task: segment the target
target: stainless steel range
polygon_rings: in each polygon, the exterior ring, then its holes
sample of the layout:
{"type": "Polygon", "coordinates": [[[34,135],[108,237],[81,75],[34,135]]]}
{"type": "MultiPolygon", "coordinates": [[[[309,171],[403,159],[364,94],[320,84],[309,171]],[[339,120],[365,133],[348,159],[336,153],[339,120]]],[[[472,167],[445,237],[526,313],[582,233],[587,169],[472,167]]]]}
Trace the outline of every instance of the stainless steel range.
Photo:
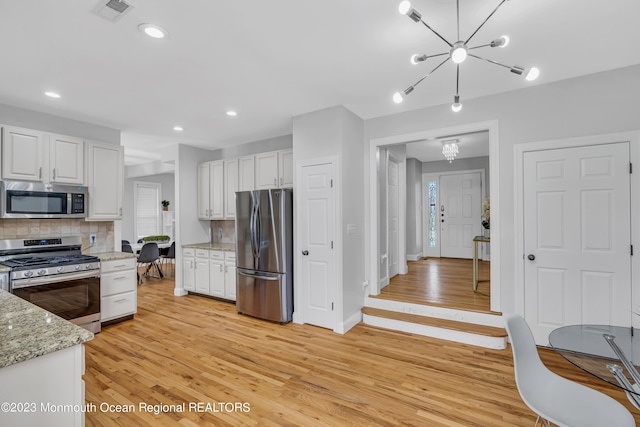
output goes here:
{"type": "Polygon", "coordinates": [[[93,332],[100,332],[100,261],[98,257],[81,254],[81,236],[68,236],[56,238],[0,240],[0,263],[11,268],[9,276],[8,290],[13,294],[93,332]]]}

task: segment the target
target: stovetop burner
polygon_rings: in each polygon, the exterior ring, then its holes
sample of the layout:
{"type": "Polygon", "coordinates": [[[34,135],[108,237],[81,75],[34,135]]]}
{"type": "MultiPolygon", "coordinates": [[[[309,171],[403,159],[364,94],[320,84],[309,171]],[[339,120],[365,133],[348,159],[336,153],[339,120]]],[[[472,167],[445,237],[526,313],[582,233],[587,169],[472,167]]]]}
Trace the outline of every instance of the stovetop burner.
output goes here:
{"type": "Polygon", "coordinates": [[[76,255],[55,256],[47,257],[30,257],[16,258],[2,262],[3,264],[10,267],[14,270],[18,270],[29,269],[39,267],[51,267],[85,263],[92,263],[99,262],[99,258],[94,256],[80,254],[76,255]]]}

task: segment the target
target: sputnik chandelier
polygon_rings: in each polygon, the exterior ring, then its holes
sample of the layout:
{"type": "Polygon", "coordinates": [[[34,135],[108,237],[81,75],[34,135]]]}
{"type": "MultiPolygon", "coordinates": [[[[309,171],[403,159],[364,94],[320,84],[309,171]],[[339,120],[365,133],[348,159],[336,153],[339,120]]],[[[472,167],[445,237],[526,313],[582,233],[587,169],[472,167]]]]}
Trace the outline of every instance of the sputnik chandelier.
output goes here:
{"type": "Polygon", "coordinates": [[[417,85],[450,60],[456,64],[456,92],[454,96],[454,101],[451,107],[454,112],[460,111],[462,107],[459,94],[460,64],[464,62],[468,56],[481,60],[509,69],[513,73],[524,76],[526,80],[531,81],[535,80],[539,74],[538,67],[526,68],[515,65],[511,67],[495,61],[481,57],[470,52],[470,51],[486,47],[496,47],[505,48],[509,43],[509,37],[504,35],[494,40],[489,43],[470,47],[469,42],[484,25],[507,0],[502,0],[498,5],[471,35],[464,42],[460,38],[460,21],[459,0],[456,0],[457,16],[457,37],[458,41],[451,43],[422,20],[421,14],[411,7],[411,3],[407,0],[400,2],[399,9],[400,14],[407,16],[416,23],[420,22],[449,46],[449,51],[433,55],[424,55],[414,54],[411,58],[411,63],[415,65],[430,58],[446,56],[444,60],[418,81],[401,92],[396,92],[393,96],[394,102],[401,103],[404,97],[413,91],[417,85]]]}

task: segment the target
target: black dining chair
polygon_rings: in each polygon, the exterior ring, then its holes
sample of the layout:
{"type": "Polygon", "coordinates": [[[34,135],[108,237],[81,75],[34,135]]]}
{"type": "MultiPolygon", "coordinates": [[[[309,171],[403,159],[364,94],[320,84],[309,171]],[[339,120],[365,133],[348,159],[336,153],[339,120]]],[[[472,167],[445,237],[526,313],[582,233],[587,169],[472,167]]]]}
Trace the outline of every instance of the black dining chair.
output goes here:
{"type": "MultiPolygon", "coordinates": [[[[157,243],[151,242],[145,244],[140,251],[137,261],[138,261],[138,268],[146,266],[147,268],[143,274],[148,277],[151,277],[161,279],[165,278],[158,263],[160,257],[158,248],[157,243]],[[155,276],[150,273],[154,268],[157,272],[157,276],[155,276]]],[[[139,285],[142,281],[140,276],[138,281],[139,285]]]]}
{"type": "Polygon", "coordinates": [[[121,250],[122,252],[133,253],[132,245],[123,243],[122,246],[121,250]]]}
{"type": "Polygon", "coordinates": [[[162,250],[160,258],[161,258],[161,266],[162,264],[164,270],[163,272],[167,270],[165,269],[164,268],[165,264],[170,264],[173,274],[175,274],[175,242],[172,242],[172,243],[169,248],[166,248],[166,251],[162,250]]]}

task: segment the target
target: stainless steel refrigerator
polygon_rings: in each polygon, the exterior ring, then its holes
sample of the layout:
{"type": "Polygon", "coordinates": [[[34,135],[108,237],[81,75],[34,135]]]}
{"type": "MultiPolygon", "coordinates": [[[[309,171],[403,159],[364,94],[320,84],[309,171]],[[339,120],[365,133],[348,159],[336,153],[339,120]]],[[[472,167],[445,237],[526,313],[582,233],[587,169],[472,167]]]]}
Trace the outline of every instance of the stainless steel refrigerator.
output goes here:
{"type": "Polygon", "coordinates": [[[236,192],[236,237],[237,293],[236,305],[238,313],[287,324],[292,320],[293,306],[293,194],[291,189],[271,189],[236,192]]]}

